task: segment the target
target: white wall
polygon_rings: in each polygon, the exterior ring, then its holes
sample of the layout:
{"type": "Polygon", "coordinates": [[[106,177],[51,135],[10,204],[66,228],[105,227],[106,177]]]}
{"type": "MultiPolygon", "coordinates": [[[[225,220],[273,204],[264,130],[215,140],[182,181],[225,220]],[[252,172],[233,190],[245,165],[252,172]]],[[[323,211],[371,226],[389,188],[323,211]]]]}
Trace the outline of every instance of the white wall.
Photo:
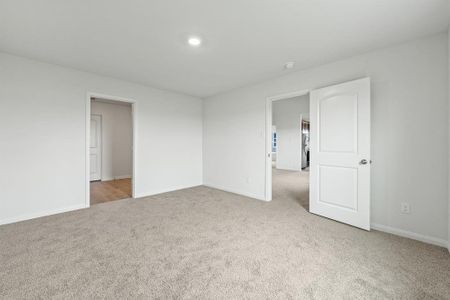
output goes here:
{"type": "Polygon", "coordinates": [[[86,155],[86,119],[87,93],[91,92],[136,100],[136,176],[135,181],[137,197],[198,185],[202,184],[202,100],[197,98],[160,90],[140,85],[0,53],[0,191],[0,223],[6,223],[61,211],[85,207],[86,155]]]}
{"type": "Polygon", "coordinates": [[[102,115],[102,156],[101,179],[102,181],[125,178],[131,178],[132,174],[132,117],[131,104],[126,105],[101,102],[97,101],[93,101],[91,105],[91,114],[102,115]]]}
{"type": "Polygon", "coordinates": [[[273,125],[275,125],[277,129],[277,146],[276,168],[280,169],[297,171],[301,171],[301,160],[302,156],[301,145],[301,117],[309,118],[309,98],[308,94],[303,96],[295,97],[288,99],[279,100],[273,102],[272,110],[273,116],[273,125]]]}
{"type": "Polygon", "coordinates": [[[447,240],[448,222],[448,198],[447,194],[449,157],[448,152],[449,142],[448,109],[448,69],[447,34],[441,34],[307,70],[300,71],[269,81],[206,99],[204,106],[204,183],[210,185],[242,194],[264,199],[265,169],[265,102],[267,97],[304,89],[313,89],[368,76],[372,79],[372,216],[372,223],[383,225],[385,229],[442,244],[447,240]],[[400,202],[411,203],[411,214],[405,215],[400,213],[400,202]]]}

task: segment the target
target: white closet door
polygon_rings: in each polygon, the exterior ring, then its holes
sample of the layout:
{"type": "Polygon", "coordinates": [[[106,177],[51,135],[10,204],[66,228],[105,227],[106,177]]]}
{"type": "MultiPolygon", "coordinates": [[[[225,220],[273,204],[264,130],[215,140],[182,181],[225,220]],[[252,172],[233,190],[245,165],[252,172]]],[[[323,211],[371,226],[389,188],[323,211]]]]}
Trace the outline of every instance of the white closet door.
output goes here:
{"type": "Polygon", "coordinates": [[[101,139],[102,132],[101,115],[91,115],[90,130],[90,180],[93,181],[97,180],[101,180],[101,171],[102,155],[101,149],[102,149],[101,145],[102,137],[101,139]]]}

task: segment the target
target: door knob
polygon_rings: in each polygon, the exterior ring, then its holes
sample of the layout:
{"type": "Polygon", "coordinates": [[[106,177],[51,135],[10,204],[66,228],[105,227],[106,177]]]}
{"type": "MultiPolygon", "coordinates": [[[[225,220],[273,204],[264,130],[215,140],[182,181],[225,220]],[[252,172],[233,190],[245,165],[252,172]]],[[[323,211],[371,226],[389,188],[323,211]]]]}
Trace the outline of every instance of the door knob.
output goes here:
{"type": "Polygon", "coordinates": [[[361,165],[365,165],[369,162],[365,159],[362,159],[359,163],[361,165]]]}

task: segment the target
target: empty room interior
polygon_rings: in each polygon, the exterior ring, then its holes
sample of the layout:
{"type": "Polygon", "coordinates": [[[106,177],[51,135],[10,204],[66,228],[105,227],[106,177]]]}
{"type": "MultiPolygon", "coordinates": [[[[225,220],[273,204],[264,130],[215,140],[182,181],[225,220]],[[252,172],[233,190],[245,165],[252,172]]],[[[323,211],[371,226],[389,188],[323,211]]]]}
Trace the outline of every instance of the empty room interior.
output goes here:
{"type": "Polygon", "coordinates": [[[450,2],[446,0],[370,0],[148,1],[0,0],[0,299],[450,299],[450,2]]]}

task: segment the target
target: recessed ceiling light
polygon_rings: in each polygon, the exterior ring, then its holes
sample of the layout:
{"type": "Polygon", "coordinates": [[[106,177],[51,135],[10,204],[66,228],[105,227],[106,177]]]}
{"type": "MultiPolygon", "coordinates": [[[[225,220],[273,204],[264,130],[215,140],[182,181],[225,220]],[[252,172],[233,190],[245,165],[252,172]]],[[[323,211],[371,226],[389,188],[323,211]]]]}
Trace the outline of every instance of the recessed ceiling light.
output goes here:
{"type": "Polygon", "coordinates": [[[202,41],[203,40],[199,37],[195,37],[193,36],[188,38],[188,44],[192,46],[197,47],[201,45],[202,41]]]}
{"type": "Polygon", "coordinates": [[[290,61],[292,62],[287,62],[284,66],[285,69],[293,69],[295,65],[295,62],[294,62],[290,61]]]}

